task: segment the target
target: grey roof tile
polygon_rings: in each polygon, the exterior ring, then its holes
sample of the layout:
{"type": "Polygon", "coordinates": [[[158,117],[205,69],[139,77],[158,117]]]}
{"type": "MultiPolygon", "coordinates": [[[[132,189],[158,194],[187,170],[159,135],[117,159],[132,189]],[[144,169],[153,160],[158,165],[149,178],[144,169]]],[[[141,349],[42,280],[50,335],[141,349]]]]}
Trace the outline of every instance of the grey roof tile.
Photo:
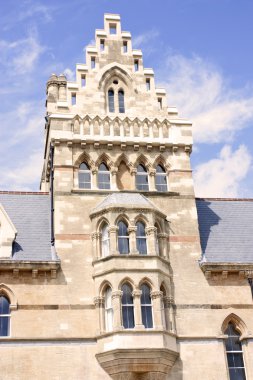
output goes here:
{"type": "Polygon", "coordinates": [[[50,200],[47,194],[37,194],[29,193],[25,194],[9,193],[0,193],[0,202],[3,206],[17,230],[17,236],[13,246],[12,259],[15,260],[42,261],[52,261],[50,238],[50,200]]]}
{"type": "Polygon", "coordinates": [[[199,228],[202,252],[205,256],[206,261],[216,263],[222,262],[226,263],[253,263],[253,201],[245,200],[213,200],[197,199],[196,203],[198,215],[199,228]]]}

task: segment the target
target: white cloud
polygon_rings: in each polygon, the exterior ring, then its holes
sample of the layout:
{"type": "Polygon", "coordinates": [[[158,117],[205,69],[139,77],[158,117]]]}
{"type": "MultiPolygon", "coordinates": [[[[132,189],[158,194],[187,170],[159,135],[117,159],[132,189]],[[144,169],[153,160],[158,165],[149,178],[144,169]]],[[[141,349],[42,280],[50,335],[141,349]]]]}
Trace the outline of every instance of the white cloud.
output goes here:
{"type": "Polygon", "coordinates": [[[238,197],[240,190],[241,182],[247,175],[250,169],[252,158],[245,145],[240,145],[237,150],[233,151],[229,145],[225,145],[220,152],[219,157],[208,161],[197,166],[194,175],[195,192],[196,196],[205,197],[238,197]]]}
{"type": "Polygon", "coordinates": [[[32,151],[26,160],[20,161],[14,168],[12,165],[5,171],[1,170],[1,190],[7,189],[10,190],[28,191],[35,190],[39,190],[39,186],[40,178],[42,172],[43,158],[43,153],[42,149],[38,149],[40,150],[32,151]]]}
{"type": "Polygon", "coordinates": [[[149,31],[134,37],[132,40],[132,44],[134,48],[143,48],[141,47],[150,43],[150,41],[154,40],[159,36],[159,32],[155,29],[152,29],[149,31]]]}
{"type": "Polygon", "coordinates": [[[75,72],[69,68],[67,68],[62,72],[66,75],[67,79],[67,80],[72,81],[76,80],[75,79],[75,72]]]}
{"type": "Polygon", "coordinates": [[[27,8],[20,12],[18,16],[18,20],[20,21],[24,21],[26,19],[35,17],[39,16],[44,22],[48,22],[52,21],[52,13],[53,9],[49,7],[39,3],[33,2],[29,2],[27,8]]]}
{"type": "Polygon", "coordinates": [[[35,30],[26,38],[17,40],[12,42],[4,40],[0,40],[0,61],[1,59],[0,69],[2,73],[6,72],[8,76],[14,76],[22,74],[30,73],[34,69],[37,62],[41,54],[45,51],[45,47],[40,44],[37,39],[35,30]]]}
{"type": "Polygon", "coordinates": [[[223,75],[211,64],[196,56],[189,59],[179,55],[172,55],[168,58],[165,70],[162,75],[168,77],[167,81],[162,85],[166,87],[168,95],[168,101],[170,105],[176,105],[180,113],[183,117],[190,118],[193,122],[193,127],[194,141],[199,143],[203,142],[212,143],[232,141],[236,131],[240,130],[248,126],[249,122],[253,122],[253,89],[249,95],[249,89],[243,88],[235,90],[229,87],[223,75]]]}

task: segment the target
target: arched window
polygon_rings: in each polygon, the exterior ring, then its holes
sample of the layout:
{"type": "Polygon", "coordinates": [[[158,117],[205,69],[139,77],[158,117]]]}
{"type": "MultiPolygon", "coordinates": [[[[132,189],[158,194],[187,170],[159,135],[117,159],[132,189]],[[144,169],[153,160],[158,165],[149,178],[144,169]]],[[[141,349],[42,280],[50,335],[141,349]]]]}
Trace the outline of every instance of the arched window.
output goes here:
{"type": "Polygon", "coordinates": [[[91,187],[91,174],[89,166],[86,163],[82,162],[79,168],[78,176],[79,188],[90,189],[91,187]]]}
{"type": "Polygon", "coordinates": [[[132,290],[131,286],[127,284],[123,284],[121,289],[123,293],[122,298],[122,317],[123,327],[127,329],[132,328],[134,328],[135,323],[134,322],[134,308],[133,301],[132,290]]]}
{"type": "Polygon", "coordinates": [[[156,189],[157,191],[166,192],[167,190],[167,176],[164,168],[160,165],[159,164],[156,168],[156,172],[155,179],[156,189]]]}
{"type": "Polygon", "coordinates": [[[141,309],[142,319],[142,323],[145,327],[146,328],[152,328],[153,326],[152,307],[150,292],[150,288],[147,284],[143,284],[141,287],[142,294],[141,297],[141,309]]]}
{"type": "Polygon", "coordinates": [[[119,90],[118,93],[118,97],[119,109],[119,113],[123,113],[125,112],[124,97],[124,92],[123,90],[119,90]]]}
{"type": "Polygon", "coordinates": [[[148,178],[148,174],[146,168],[141,164],[140,163],[137,167],[136,182],[136,188],[139,190],[144,190],[148,191],[149,189],[148,178]]]}
{"type": "Polygon", "coordinates": [[[114,99],[114,90],[112,89],[111,88],[108,92],[108,102],[109,112],[115,112],[114,99]]]}
{"type": "Polygon", "coordinates": [[[101,253],[102,257],[105,257],[109,255],[110,251],[110,246],[109,231],[109,227],[107,223],[104,223],[101,229],[101,253]]]}
{"type": "Polygon", "coordinates": [[[137,251],[141,254],[146,255],[147,253],[147,247],[146,238],[145,227],[144,223],[140,222],[137,222],[136,225],[137,229],[136,234],[136,245],[137,251]]]}
{"type": "Polygon", "coordinates": [[[105,327],[106,331],[112,331],[113,329],[113,316],[112,297],[112,289],[108,286],[105,291],[104,295],[105,299],[105,327]]]}
{"type": "Polygon", "coordinates": [[[110,189],[110,173],[107,167],[104,163],[101,163],[98,170],[98,188],[101,189],[110,189]]]}
{"type": "Polygon", "coordinates": [[[120,254],[128,254],[129,252],[129,239],[128,228],[127,224],[123,221],[119,221],[118,226],[118,249],[120,254]]]}
{"type": "Polygon", "coordinates": [[[4,296],[0,296],[0,336],[9,336],[10,322],[10,303],[8,299],[4,296]]]}
{"type": "Polygon", "coordinates": [[[225,342],[227,358],[230,380],[246,380],[245,370],[243,357],[242,346],[240,339],[240,333],[235,329],[234,324],[230,322],[225,332],[228,336],[225,342]]]}

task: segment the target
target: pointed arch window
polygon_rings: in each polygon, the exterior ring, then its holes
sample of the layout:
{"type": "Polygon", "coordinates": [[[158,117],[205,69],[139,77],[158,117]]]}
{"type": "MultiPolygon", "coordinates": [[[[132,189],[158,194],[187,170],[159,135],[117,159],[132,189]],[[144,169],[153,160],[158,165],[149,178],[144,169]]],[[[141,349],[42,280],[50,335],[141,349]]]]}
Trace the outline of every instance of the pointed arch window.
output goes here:
{"type": "Polygon", "coordinates": [[[91,187],[91,172],[89,166],[85,163],[84,162],[80,164],[78,175],[79,188],[82,189],[90,189],[91,187]]]}
{"type": "Polygon", "coordinates": [[[141,297],[141,309],[142,319],[142,323],[145,327],[146,328],[153,328],[152,306],[151,299],[150,291],[150,287],[147,284],[143,284],[141,287],[142,294],[141,297]]]}
{"type": "Polygon", "coordinates": [[[2,296],[4,295],[0,296],[0,336],[9,336],[10,330],[10,303],[6,296],[2,296]]]}
{"type": "Polygon", "coordinates": [[[224,333],[228,335],[228,337],[225,342],[227,359],[229,374],[230,380],[246,380],[245,370],[243,356],[242,345],[240,339],[240,334],[235,328],[234,324],[231,321],[224,333]]]}
{"type": "Polygon", "coordinates": [[[139,221],[139,222],[136,223],[137,230],[136,231],[136,247],[139,254],[146,255],[147,253],[147,245],[146,238],[145,227],[144,223],[143,223],[139,221]]]}
{"type": "Polygon", "coordinates": [[[128,228],[127,224],[123,221],[119,221],[118,226],[118,249],[120,254],[129,254],[129,237],[128,228]]]}
{"type": "Polygon", "coordinates": [[[108,94],[108,102],[109,112],[115,112],[114,97],[114,91],[113,89],[109,89],[108,94]]]}
{"type": "Polygon", "coordinates": [[[104,295],[105,299],[105,327],[106,331],[112,331],[113,329],[113,316],[112,297],[112,289],[108,286],[105,291],[104,295]]]}
{"type": "Polygon", "coordinates": [[[136,189],[141,190],[149,191],[147,190],[149,190],[148,178],[148,174],[146,168],[141,164],[140,163],[137,167],[136,182],[136,189]]]}
{"type": "Polygon", "coordinates": [[[109,256],[110,250],[110,246],[109,231],[109,227],[107,223],[104,223],[101,229],[101,253],[102,257],[106,257],[109,256]]]}
{"type": "Polygon", "coordinates": [[[123,327],[126,329],[134,328],[135,324],[134,319],[134,308],[132,292],[132,288],[131,286],[127,284],[123,284],[121,289],[123,293],[122,296],[122,319],[123,327]]]}
{"type": "Polygon", "coordinates": [[[118,101],[119,109],[119,113],[125,113],[124,97],[124,92],[123,90],[119,90],[118,93],[118,101]]]}
{"type": "Polygon", "coordinates": [[[101,189],[110,189],[110,173],[108,169],[108,168],[105,163],[101,163],[98,169],[98,188],[101,189]]]}
{"type": "Polygon", "coordinates": [[[157,165],[156,170],[155,179],[156,189],[157,191],[166,192],[168,188],[167,187],[167,176],[165,170],[162,165],[157,165]]]}

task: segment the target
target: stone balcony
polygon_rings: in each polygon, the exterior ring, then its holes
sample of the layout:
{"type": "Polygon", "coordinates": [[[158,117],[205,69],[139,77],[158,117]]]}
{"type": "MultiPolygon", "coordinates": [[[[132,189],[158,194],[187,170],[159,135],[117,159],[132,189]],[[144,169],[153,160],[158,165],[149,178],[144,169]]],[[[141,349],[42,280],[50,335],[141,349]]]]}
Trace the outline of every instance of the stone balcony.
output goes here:
{"type": "Polygon", "coordinates": [[[110,376],[114,380],[128,379],[133,380],[158,380],[165,380],[167,376],[174,364],[179,354],[175,334],[170,333],[162,330],[145,330],[143,331],[123,330],[117,332],[104,334],[98,337],[98,353],[96,356],[98,361],[101,366],[110,376]]]}

